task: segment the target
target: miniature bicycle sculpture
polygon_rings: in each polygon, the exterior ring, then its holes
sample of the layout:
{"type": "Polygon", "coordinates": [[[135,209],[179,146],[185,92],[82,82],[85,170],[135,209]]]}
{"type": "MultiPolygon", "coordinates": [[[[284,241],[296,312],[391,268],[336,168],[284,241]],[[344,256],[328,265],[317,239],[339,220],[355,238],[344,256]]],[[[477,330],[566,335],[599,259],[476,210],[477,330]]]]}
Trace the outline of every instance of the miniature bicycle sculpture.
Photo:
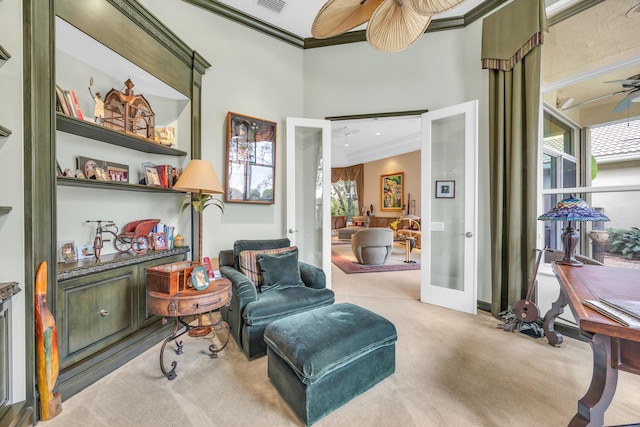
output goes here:
{"type": "Polygon", "coordinates": [[[121,233],[118,233],[118,228],[113,221],[99,220],[87,220],[86,223],[97,223],[96,234],[93,245],[95,258],[99,261],[104,242],[108,242],[112,239],[105,239],[102,234],[107,233],[112,235],[115,249],[119,252],[124,253],[132,250],[137,253],[142,254],[147,252],[150,247],[149,235],[155,225],[159,223],[160,219],[148,219],[131,222],[126,224],[121,233]]]}

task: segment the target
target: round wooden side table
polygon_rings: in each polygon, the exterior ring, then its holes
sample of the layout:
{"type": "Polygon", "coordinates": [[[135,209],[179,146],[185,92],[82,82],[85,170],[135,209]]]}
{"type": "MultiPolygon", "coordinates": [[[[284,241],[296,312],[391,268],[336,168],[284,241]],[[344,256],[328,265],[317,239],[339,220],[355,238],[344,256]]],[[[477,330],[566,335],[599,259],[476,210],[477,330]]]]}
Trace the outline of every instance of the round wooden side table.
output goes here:
{"type": "MultiPolygon", "coordinates": [[[[222,326],[227,332],[225,339],[220,341],[224,344],[218,349],[213,343],[209,346],[210,358],[217,358],[217,353],[226,347],[229,339],[229,325],[221,319],[213,325],[200,325],[193,326],[183,320],[183,316],[198,315],[212,311],[229,304],[231,297],[231,283],[226,277],[211,282],[205,290],[198,290],[191,288],[173,294],[169,294],[155,291],[147,291],[147,309],[149,313],[163,317],[163,323],[167,323],[168,318],[173,318],[174,324],[173,332],[164,340],[160,353],[160,367],[164,375],[170,380],[174,379],[177,375],[175,371],[177,365],[176,361],[171,362],[171,368],[168,372],[164,366],[164,353],[166,345],[191,330],[203,328],[213,328],[215,333],[215,326],[222,326]]],[[[182,354],[183,341],[176,341],[176,355],[182,354]]]]}

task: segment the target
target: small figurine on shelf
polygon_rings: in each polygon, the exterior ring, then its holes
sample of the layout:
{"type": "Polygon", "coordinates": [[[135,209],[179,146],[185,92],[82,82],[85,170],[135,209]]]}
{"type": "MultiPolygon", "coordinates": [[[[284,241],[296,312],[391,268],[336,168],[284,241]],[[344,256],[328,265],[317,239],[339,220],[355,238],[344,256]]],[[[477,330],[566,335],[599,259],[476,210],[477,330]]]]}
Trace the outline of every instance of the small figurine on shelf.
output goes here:
{"type": "Polygon", "coordinates": [[[104,117],[104,102],[101,98],[101,92],[98,92],[94,95],[91,90],[93,83],[93,77],[90,77],[89,87],[88,88],[90,94],[94,100],[95,104],[94,113],[94,120],[96,124],[102,125],[104,117]]]}

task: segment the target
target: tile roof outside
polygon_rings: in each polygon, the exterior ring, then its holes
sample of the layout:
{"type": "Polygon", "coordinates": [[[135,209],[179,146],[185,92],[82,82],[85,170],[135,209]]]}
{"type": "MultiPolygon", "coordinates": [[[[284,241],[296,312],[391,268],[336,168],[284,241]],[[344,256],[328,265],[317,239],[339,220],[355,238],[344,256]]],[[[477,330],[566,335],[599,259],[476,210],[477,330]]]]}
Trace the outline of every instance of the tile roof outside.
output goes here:
{"type": "Polygon", "coordinates": [[[598,159],[605,158],[610,156],[629,155],[636,155],[640,156],[640,119],[626,122],[591,128],[591,154],[598,159]]]}

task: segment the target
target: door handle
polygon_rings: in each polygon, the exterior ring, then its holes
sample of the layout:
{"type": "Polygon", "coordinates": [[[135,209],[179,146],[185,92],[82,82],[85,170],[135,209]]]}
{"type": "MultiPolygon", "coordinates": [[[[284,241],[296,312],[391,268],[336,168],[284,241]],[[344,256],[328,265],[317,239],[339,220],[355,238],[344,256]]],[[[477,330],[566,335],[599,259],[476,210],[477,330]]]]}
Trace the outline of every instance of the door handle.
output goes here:
{"type": "Polygon", "coordinates": [[[293,233],[297,233],[299,231],[297,230],[292,229],[294,228],[289,228],[288,233],[293,234],[293,233]]]}

